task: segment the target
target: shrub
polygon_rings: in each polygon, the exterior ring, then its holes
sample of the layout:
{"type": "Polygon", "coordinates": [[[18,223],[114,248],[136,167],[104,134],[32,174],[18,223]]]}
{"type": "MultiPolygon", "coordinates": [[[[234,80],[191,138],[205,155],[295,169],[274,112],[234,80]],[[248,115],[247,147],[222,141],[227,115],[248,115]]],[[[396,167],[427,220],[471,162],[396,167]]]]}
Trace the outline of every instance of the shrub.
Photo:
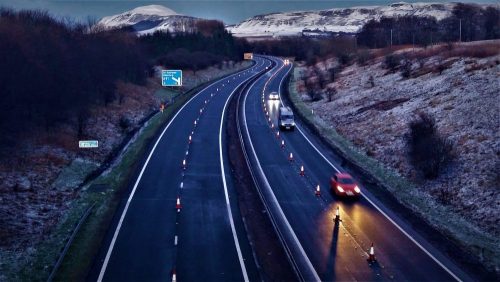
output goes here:
{"type": "Polygon", "coordinates": [[[401,56],[396,54],[390,54],[385,57],[384,64],[386,68],[392,70],[390,71],[395,71],[399,66],[401,62],[401,56]]]}
{"type": "Polygon", "coordinates": [[[402,77],[407,79],[411,77],[412,64],[410,60],[405,59],[404,63],[402,67],[402,77]]]}
{"type": "Polygon", "coordinates": [[[362,66],[366,65],[367,62],[373,58],[372,54],[367,50],[362,50],[357,53],[357,63],[362,66]]]}
{"type": "Polygon", "coordinates": [[[428,179],[433,179],[437,177],[442,169],[451,161],[452,157],[453,146],[451,142],[439,134],[436,126],[435,119],[427,113],[420,113],[417,119],[409,123],[410,131],[406,138],[409,158],[412,165],[423,174],[424,177],[428,179]]]}
{"type": "Polygon", "coordinates": [[[331,102],[333,97],[337,92],[337,91],[335,87],[328,87],[325,92],[325,93],[327,97],[327,101],[330,102],[331,102]]]}
{"type": "Polygon", "coordinates": [[[375,85],[374,78],[371,74],[368,80],[368,82],[371,88],[373,88],[375,85]]]}
{"type": "Polygon", "coordinates": [[[119,125],[123,132],[127,132],[131,126],[132,125],[132,121],[127,117],[126,116],[122,116],[119,121],[119,125]]]}
{"type": "Polygon", "coordinates": [[[345,52],[341,52],[338,56],[339,63],[342,65],[346,65],[350,64],[352,59],[352,55],[350,54],[345,52]]]}

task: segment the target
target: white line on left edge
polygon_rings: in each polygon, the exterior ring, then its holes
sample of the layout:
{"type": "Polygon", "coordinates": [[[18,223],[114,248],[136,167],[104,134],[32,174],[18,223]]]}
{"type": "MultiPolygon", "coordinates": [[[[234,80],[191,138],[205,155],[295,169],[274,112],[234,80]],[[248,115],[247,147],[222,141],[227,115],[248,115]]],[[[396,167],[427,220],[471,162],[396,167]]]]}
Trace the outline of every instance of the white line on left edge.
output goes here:
{"type": "Polygon", "coordinates": [[[236,233],[234,222],[231,209],[227,187],[225,171],[223,158],[222,141],[222,132],[224,120],[225,110],[226,112],[227,105],[231,97],[234,93],[242,84],[246,82],[246,80],[236,86],[228,97],[224,105],[221,117],[219,132],[219,152],[222,178],[226,203],[226,206],[230,222],[230,225],[238,256],[243,275],[244,281],[248,282],[249,280],[245,264],[242,255],[241,248],[239,242],[238,237],[236,233]]]}
{"type": "MultiPolygon", "coordinates": [[[[207,89],[223,80],[227,78],[222,78],[214,82],[207,86],[186,102],[179,110],[170,121],[160,135],[147,158],[136,181],[122,213],[116,229],[109,247],[104,261],[97,281],[100,282],[102,281],[110,258],[120,230],[129,207],[143,174],[157,146],[162,138],[164,134],[171,124],[175,119],[190,102],[207,89]]],[[[243,70],[229,76],[230,77],[238,75],[244,72],[246,70],[243,70]]]]}

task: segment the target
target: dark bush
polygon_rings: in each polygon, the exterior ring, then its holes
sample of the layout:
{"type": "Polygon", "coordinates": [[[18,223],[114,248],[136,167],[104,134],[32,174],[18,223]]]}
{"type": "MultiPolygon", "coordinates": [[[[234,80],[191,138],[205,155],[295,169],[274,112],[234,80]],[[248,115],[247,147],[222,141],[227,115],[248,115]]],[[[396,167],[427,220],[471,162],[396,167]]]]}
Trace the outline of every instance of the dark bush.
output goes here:
{"type": "Polygon", "coordinates": [[[402,77],[407,79],[411,77],[411,73],[412,65],[411,61],[407,59],[405,59],[403,64],[402,67],[402,74],[401,72],[402,77]]]}
{"type": "Polygon", "coordinates": [[[126,116],[122,116],[119,121],[119,125],[123,132],[127,132],[132,125],[132,121],[127,117],[126,116]]]}
{"type": "Polygon", "coordinates": [[[433,179],[437,177],[442,169],[451,161],[452,157],[453,146],[451,142],[444,137],[440,135],[436,127],[435,119],[431,116],[425,113],[420,113],[417,119],[409,123],[410,131],[406,138],[409,158],[412,165],[423,174],[424,177],[428,179],[433,179]]]}
{"type": "Polygon", "coordinates": [[[358,64],[362,66],[366,65],[367,62],[373,58],[372,54],[367,50],[362,50],[357,53],[357,55],[356,60],[358,64]]]}
{"type": "Polygon", "coordinates": [[[334,95],[335,96],[337,92],[337,91],[335,87],[328,87],[325,92],[325,93],[327,97],[327,101],[330,102],[332,101],[334,95]]]}
{"type": "Polygon", "coordinates": [[[351,63],[353,57],[350,53],[342,52],[338,55],[339,64],[340,63],[342,65],[347,65],[351,63]]]}
{"type": "Polygon", "coordinates": [[[368,82],[371,88],[373,88],[375,85],[374,78],[371,74],[368,81],[368,82]]]}
{"type": "Polygon", "coordinates": [[[386,68],[392,70],[390,71],[394,71],[400,66],[402,58],[401,55],[395,54],[390,54],[386,56],[384,60],[384,64],[386,68]]]}

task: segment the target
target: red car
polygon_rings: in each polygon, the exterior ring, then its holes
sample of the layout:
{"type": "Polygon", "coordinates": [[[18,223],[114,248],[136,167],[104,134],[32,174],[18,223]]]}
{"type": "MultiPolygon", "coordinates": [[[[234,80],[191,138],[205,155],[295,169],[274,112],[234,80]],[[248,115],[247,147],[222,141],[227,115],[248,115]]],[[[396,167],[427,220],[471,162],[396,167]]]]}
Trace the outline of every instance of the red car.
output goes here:
{"type": "Polygon", "coordinates": [[[352,177],[352,176],[346,173],[336,173],[330,180],[330,184],[332,191],[338,196],[343,196],[360,197],[361,192],[357,184],[352,177]]]}

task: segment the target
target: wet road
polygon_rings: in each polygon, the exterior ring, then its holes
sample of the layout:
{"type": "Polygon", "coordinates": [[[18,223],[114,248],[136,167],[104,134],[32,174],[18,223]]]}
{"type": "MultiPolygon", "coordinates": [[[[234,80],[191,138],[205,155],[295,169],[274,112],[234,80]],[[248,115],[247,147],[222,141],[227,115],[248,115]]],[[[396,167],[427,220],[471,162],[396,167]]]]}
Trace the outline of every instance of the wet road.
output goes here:
{"type": "Polygon", "coordinates": [[[424,240],[405,222],[388,210],[364,188],[363,195],[358,201],[339,199],[329,191],[329,178],[336,172],[343,170],[337,157],[298,122],[296,131],[282,132],[277,137],[277,111],[282,101],[268,101],[268,94],[272,91],[279,91],[284,78],[291,69],[292,65],[284,65],[282,59],[272,58],[280,67],[275,74],[260,78],[247,93],[240,110],[245,112],[242,122],[249,132],[250,141],[267,180],[279,205],[317,274],[321,280],[352,281],[450,281],[459,279],[468,280],[468,276],[424,240]],[[367,262],[368,250],[373,242],[377,262],[371,263],[367,262]],[[342,221],[337,224],[332,220],[338,206],[342,221]],[[320,185],[321,196],[315,195],[316,185],[320,185]],[[305,170],[305,176],[300,176],[299,172],[302,165],[305,170]],[[294,161],[288,161],[289,153],[293,153],[294,161]]]}
{"type": "Polygon", "coordinates": [[[259,279],[257,267],[244,228],[236,201],[235,189],[227,175],[229,170],[225,152],[223,118],[228,100],[238,87],[271,65],[269,60],[257,58],[253,67],[220,80],[203,89],[182,108],[166,127],[149,154],[130,190],[123,198],[88,279],[90,281],[171,281],[174,277],[181,281],[255,281],[259,279]],[[177,199],[179,199],[181,208],[177,209],[177,199]]]}

